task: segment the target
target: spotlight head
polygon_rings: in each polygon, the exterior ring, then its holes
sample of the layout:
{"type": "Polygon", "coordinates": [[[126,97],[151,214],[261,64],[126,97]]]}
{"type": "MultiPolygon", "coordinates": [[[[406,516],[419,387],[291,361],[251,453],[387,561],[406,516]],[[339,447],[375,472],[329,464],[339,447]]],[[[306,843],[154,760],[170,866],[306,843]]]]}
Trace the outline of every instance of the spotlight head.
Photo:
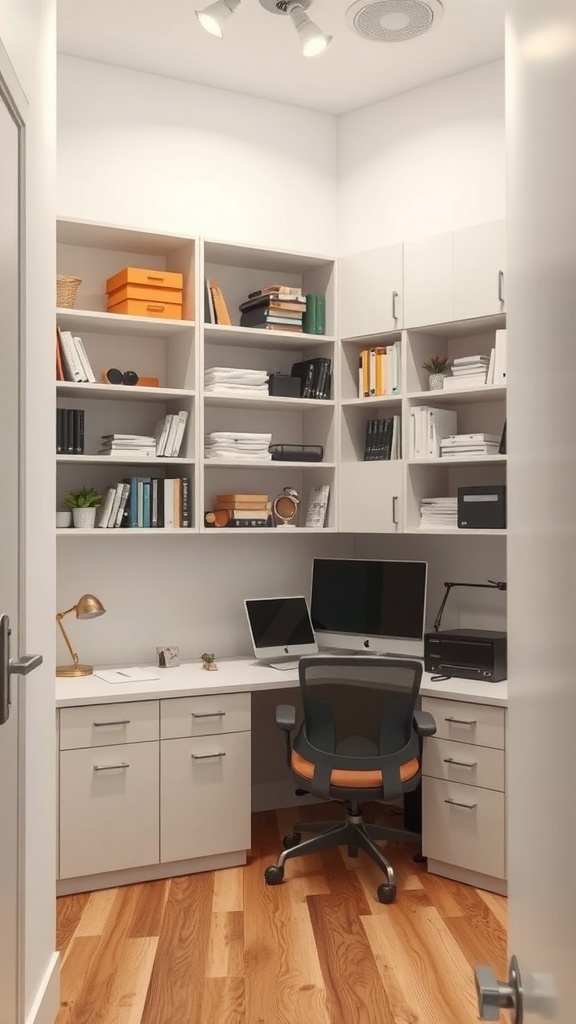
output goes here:
{"type": "Polygon", "coordinates": [[[221,39],[223,38],[223,28],[226,22],[240,4],[240,0],[218,0],[205,8],[195,12],[198,19],[203,28],[210,34],[221,39]]]}

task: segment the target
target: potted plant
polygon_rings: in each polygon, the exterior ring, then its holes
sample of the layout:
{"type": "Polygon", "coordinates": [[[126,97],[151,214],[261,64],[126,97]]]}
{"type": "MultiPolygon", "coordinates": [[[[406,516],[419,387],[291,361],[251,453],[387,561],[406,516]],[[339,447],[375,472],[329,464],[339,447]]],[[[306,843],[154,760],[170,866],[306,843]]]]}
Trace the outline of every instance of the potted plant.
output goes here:
{"type": "Polygon", "coordinates": [[[219,669],[215,662],[215,657],[214,653],[201,653],[202,666],[204,670],[211,671],[219,669]]]}
{"type": "Polygon", "coordinates": [[[447,375],[448,365],[448,357],[433,355],[422,364],[424,369],[428,371],[429,375],[429,390],[439,390],[443,389],[444,383],[444,379],[447,375]]]}
{"type": "Polygon", "coordinates": [[[92,488],[83,487],[79,489],[69,491],[64,499],[64,503],[72,512],[74,527],[89,529],[95,526],[96,509],[102,504],[102,497],[97,491],[92,488]]]}

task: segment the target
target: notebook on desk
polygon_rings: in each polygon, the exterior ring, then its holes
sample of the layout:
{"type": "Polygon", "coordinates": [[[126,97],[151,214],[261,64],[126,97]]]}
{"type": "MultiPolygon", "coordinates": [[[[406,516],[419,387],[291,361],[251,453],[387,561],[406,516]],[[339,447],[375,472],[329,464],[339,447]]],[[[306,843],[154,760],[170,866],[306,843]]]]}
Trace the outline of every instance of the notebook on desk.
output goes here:
{"type": "Polygon", "coordinates": [[[153,670],[136,667],[123,668],[119,669],[95,670],[93,674],[104,681],[111,683],[128,683],[133,682],[137,683],[142,682],[153,681],[159,679],[159,674],[154,672],[153,670]]]}
{"type": "Polygon", "coordinates": [[[319,653],[305,597],[299,596],[277,598],[257,599],[248,599],[244,601],[255,656],[259,661],[277,669],[286,670],[297,668],[298,658],[304,655],[319,653]]]}

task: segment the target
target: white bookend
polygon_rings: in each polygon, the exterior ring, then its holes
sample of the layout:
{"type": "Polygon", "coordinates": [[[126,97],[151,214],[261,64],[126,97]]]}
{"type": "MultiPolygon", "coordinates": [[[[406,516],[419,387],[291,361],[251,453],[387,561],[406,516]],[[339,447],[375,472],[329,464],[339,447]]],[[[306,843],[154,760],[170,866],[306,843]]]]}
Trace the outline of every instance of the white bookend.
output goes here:
{"type": "Polygon", "coordinates": [[[330,487],[326,484],[311,488],[309,496],[305,520],[305,528],[323,528],[325,524],[330,491],[330,487]]]}
{"type": "Polygon", "coordinates": [[[178,457],[182,443],[185,429],[188,417],[188,412],[184,410],[180,410],[176,418],[175,434],[171,452],[167,452],[173,457],[178,457]]]}
{"type": "Polygon", "coordinates": [[[60,331],[61,353],[67,380],[74,382],[85,382],[86,379],[84,373],[74,341],[72,334],[68,331],[60,331]]]}
{"type": "Polygon", "coordinates": [[[163,481],[164,485],[164,528],[174,528],[174,479],[167,478],[163,481]]]}
{"type": "Polygon", "coordinates": [[[110,488],[107,492],[103,505],[101,507],[98,524],[98,528],[105,528],[107,527],[113,504],[116,491],[116,488],[110,488]]]}
{"type": "Polygon", "coordinates": [[[96,380],[81,337],[77,336],[73,336],[73,339],[81,365],[83,369],[87,382],[95,384],[96,380]]]}
{"type": "Polygon", "coordinates": [[[124,483],[118,483],[116,487],[110,514],[107,524],[107,528],[115,528],[118,513],[124,490],[124,483]]]}

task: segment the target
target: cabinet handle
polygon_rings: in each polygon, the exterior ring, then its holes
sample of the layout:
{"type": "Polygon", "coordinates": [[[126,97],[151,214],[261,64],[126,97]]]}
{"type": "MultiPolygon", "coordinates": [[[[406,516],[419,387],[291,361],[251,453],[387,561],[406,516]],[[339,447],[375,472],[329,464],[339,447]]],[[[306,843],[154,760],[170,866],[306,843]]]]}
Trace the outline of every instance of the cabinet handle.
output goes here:
{"type": "Polygon", "coordinates": [[[100,722],[93,722],[93,726],[97,728],[99,727],[116,726],[126,725],[130,724],[130,720],[116,720],[118,721],[100,722]]]}
{"type": "Polygon", "coordinates": [[[191,714],[193,718],[200,718],[221,717],[225,717],[225,711],[216,711],[214,712],[196,713],[192,712],[191,714]]]}
{"type": "Polygon", "coordinates": [[[162,311],[165,309],[165,305],[161,304],[154,304],[148,303],[146,307],[148,311],[162,311]]]}
{"type": "Polygon", "coordinates": [[[477,762],[466,762],[457,760],[453,758],[444,759],[444,763],[451,765],[463,767],[471,769],[477,767],[477,762]]]}
{"type": "Polygon", "coordinates": [[[478,807],[476,803],[468,804],[456,801],[452,799],[445,799],[444,802],[449,805],[469,810],[474,810],[478,807]]]}
{"type": "Polygon", "coordinates": [[[396,291],[392,291],[392,318],[395,322],[398,318],[396,304],[399,293],[396,291]]]}
{"type": "Polygon", "coordinates": [[[498,299],[501,304],[504,304],[505,300],[504,293],[504,271],[500,270],[498,273],[498,299]]]}
{"type": "Polygon", "coordinates": [[[164,275],[158,274],[148,274],[146,279],[153,281],[158,281],[163,282],[164,280],[164,275]]]}
{"type": "Polygon", "coordinates": [[[221,758],[226,756],[226,752],[217,752],[213,753],[201,755],[197,755],[193,754],[192,753],[191,758],[195,760],[200,760],[212,758],[221,758]]]}
{"type": "Polygon", "coordinates": [[[398,521],[396,513],[397,509],[398,496],[392,496],[392,522],[394,525],[398,525],[398,521]]]}
{"type": "Polygon", "coordinates": [[[117,763],[119,764],[101,765],[95,765],[93,770],[97,772],[102,771],[106,771],[116,769],[128,769],[131,765],[128,763],[117,763]]]}
{"type": "Polygon", "coordinates": [[[463,720],[453,717],[449,717],[445,718],[446,723],[447,722],[469,726],[475,726],[478,722],[475,720],[463,720]]]}

